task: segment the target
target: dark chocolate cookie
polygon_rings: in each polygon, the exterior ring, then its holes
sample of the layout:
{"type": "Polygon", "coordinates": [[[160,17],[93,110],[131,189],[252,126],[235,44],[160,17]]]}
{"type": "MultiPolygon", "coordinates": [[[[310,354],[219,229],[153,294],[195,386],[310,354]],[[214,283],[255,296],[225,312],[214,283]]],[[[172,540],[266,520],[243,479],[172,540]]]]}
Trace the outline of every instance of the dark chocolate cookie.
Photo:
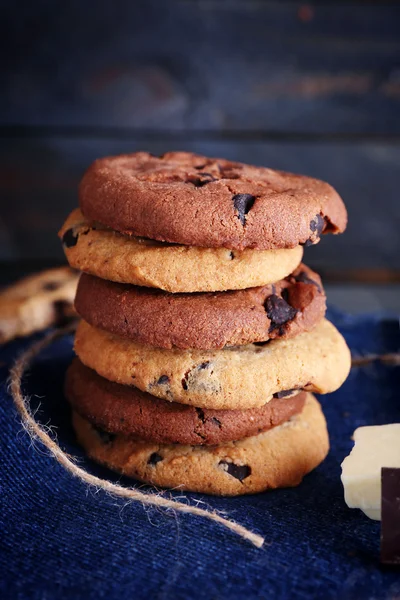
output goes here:
{"type": "Polygon", "coordinates": [[[85,366],[76,358],[67,371],[65,387],[67,398],[75,410],[86,419],[109,434],[133,435],[143,440],[166,444],[213,445],[235,440],[254,435],[272,428],[288,420],[294,415],[300,413],[305,403],[306,393],[300,393],[280,399],[275,398],[261,408],[245,410],[215,410],[201,409],[156,398],[135,388],[111,382],[101,377],[85,366]]]}
{"type": "Polygon", "coordinates": [[[175,243],[203,247],[223,247],[240,250],[246,248],[265,249],[292,248],[300,244],[313,244],[318,242],[322,233],[340,233],[345,229],[347,221],[346,209],[340,197],[330,185],[316,179],[249,165],[182,152],[173,152],[157,157],[144,152],[105,158],[95,161],[83,177],[79,192],[81,209],[85,217],[102,223],[122,233],[175,243]]]}
{"type": "Polygon", "coordinates": [[[325,296],[319,276],[304,265],[300,265],[292,274],[276,284],[239,291],[189,294],[171,294],[162,291],[111,282],[85,274],[81,276],[75,302],[77,312],[93,326],[139,342],[162,348],[209,349],[260,342],[279,337],[289,338],[311,329],[323,318],[326,309],[325,296]]]}

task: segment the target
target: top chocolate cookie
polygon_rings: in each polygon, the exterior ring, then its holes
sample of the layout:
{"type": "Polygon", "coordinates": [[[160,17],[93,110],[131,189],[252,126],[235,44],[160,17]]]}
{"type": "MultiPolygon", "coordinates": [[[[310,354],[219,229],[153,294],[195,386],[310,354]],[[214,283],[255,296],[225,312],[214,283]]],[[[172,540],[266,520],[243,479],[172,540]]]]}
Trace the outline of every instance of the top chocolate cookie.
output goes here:
{"type": "Polygon", "coordinates": [[[294,247],[299,244],[310,245],[318,242],[322,233],[340,233],[346,228],[347,214],[342,199],[331,186],[324,182],[307,177],[184,152],[171,152],[159,157],[143,152],[100,159],[94,162],[83,177],[79,191],[81,209],[86,218],[102,223],[122,233],[168,242],[201,247],[223,247],[240,250],[251,248],[263,250],[294,247]]]}

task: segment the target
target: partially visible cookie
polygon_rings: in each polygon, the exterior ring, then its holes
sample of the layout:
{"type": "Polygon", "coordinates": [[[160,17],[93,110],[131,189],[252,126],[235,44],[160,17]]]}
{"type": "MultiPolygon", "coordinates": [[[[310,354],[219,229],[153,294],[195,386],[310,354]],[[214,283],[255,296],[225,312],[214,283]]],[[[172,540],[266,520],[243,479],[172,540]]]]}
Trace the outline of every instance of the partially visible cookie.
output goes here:
{"type": "Polygon", "coordinates": [[[159,399],[132,386],[124,386],[104,379],[75,359],[67,371],[65,386],[65,391],[67,398],[76,412],[96,426],[109,433],[129,435],[154,442],[168,444],[172,443],[198,445],[213,445],[254,435],[272,428],[288,420],[303,409],[306,394],[302,393],[289,397],[275,398],[261,408],[238,411],[226,410],[208,410],[159,399]]]}
{"type": "Polygon", "coordinates": [[[293,338],[272,340],[262,345],[251,344],[215,350],[196,350],[162,349],[142,344],[95,328],[81,320],[75,336],[75,350],[82,362],[102,376],[117,383],[132,385],[157,397],[202,408],[225,409],[245,409],[262,406],[272,398],[274,394],[295,389],[323,393],[335,391],[347,377],[351,364],[350,352],[343,337],[329,321],[323,319],[315,328],[308,332],[302,333],[293,338]]]}
{"type": "Polygon", "coordinates": [[[217,495],[232,496],[260,492],[270,489],[295,486],[299,484],[303,477],[323,461],[329,449],[329,442],[325,420],[319,404],[311,394],[307,394],[307,399],[303,411],[283,424],[259,435],[215,446],[164,445],[140,440],[121,435],[104,434],[96,429],[86,420],[74,412],[73,421],[78,440],[91,458],[124,475],[159,486],[217,495]]]}
{"type": "Polygon", "coordinates": [[[222,247],[239,250],[254,248],[261,250],[296,247],[300,244],[313,244],[318,242],[322,233],[340,233],[346,228],[347,214],[341,198],[333,188],[326,183],[312,178],[184,152],[171,152],[159,157],[142,152],[105,158],[95,161],[85,174],[79,188],[80,208],[88,219],[98,221],[122,233],[175,243],[203,247],[222,247]]]}
{"type": "Polygon", "coordinates": [[[162,291],[111,282],[85,274],[80,277],[75,304],[78,313],[93,326],[139,342],[168,349],[175,347],[183,349],[209,349],[264,341],[280,337],[288,338],[311,329],[323,318],[326,309],[325,296],[319,276],[304,265],[300,265],[291,275],[275,284],[245,290],[210,293],[186,294],[171,294],[162,291]]]}
{"type": "Polygon", "coordinates": [[[84,218],[79,209],[72,211],[59,233],[69,264],[75,268],[107,280],[161,289],[172,293],[183,292],[202,292],[249,288],[275,282],[290,274],[300,264],[304,250],[299,246],[289,249],[259,251],[255,250],[232,251],[225,248],[202,248],[157,242],[147,239],[125,236],[84,218]]]}
{"type": "Polygon", "coordinates": [[[16,337],[28,335],[50,326],[59,324],[69,317],[76,316],[73,304],[78,278],[78,274],[67,267],[61,267],[37,273],[21,280],[0,292],[0,343],[6,342],[16,337]]]}

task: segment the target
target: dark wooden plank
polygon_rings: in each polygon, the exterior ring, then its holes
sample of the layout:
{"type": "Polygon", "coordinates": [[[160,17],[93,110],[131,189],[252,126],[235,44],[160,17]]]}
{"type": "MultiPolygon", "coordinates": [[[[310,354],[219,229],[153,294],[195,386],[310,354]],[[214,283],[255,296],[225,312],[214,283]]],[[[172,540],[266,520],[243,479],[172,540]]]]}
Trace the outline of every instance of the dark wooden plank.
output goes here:
{"type": "Polygon", "coordinates": [[[18,2],[6,0],[2,5],[0,46],[4,57],[2,93],[0,97],[0,125],[87,126],[161,130],[241,130],[281,132],[313,132],[326,133],[349,132],[400,134],[400,6],[395,4],[324,3],[309,7],[300,2],[218,1],[147,0],[102,2],[83,2],[76,0],[61,3],[45,0],[18,2]]]}
{"type": "Polygon", "coordinates": [[[324,271],[356,269],[400,270],[400,205],[398,201],[398,176],[400,164],[400,143],[387,144],[369,143],[322,143],[256,142],[236,143],[203,141],[182,143],[161,140],[149,142],[130,140],[45,137],[41,139],[0,139],[0,259],[62,259],[62,252],[56,234],[66,215],[77,203],[77,184],[83,172],[92,160],[100,156],[144,149],[155,153],[183,149],[250,162],[317,176],[332,183],[342,195],[348,207],[350,221],[348,231],[342,236],[326,236],[321,244],[307,251],[307,261],[313,266],[324,271]]]}

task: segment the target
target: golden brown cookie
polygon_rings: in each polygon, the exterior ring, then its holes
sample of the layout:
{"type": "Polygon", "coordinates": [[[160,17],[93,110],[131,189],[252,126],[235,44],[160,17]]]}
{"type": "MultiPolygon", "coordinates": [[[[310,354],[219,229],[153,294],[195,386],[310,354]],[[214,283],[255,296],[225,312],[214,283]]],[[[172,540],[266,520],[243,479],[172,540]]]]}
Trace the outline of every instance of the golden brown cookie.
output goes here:
{"type": "Polygon", "coordinates": [[[59,324],[69,317],[76,316],[73,304],[78,278],[78,274],[67,267],[61,267],[40,272],[23,279],[0,292],[0,343],[6,342],[16,337],[28,335],[50,326],[59,324]]]}
{"type": "Polygon", "coordinates": [[[144,152],[104,158],[95,161],[85,174],[79,188],[80,208],[88,219],[98,221],[122,233],[191,246],[210,247],[222,247],[239,250],[254,248],[261,250],[296,247],[300,244],[313,244],[319,241],[321,233],[340,233],[345,229],[347,221],[346,209],[340,197],[330,185],[316,179],[249,165],[182,152],[172,152],[156,157],[144,152]]]}
{"type": "Polygon", "coordinates": [[[99,432],[86,420],[74,412],[73,423],[79,442],[92,459],[124,475],[158,486],[224,496],[232,496],[260,492],[270,489],[297,486],[303,477],[323,461],[329,449],[329,442],[325,419],[319,404],[311,394],[307,394],[306,404],[302,412],[283,424],[266,432],[234,442],[214,446],[162,445],[120,435],[115,436],[99,432]]]}
{"type": "Polygon", "coordinates": [[[102,376],[118,383],[135,386],[157,397],[202,408],[225,409],[245,409],[262,406],[277,393],[288,390],[299,389],[320,393],[327,393],[336,390],[347,377],[351,364],[350,352],[343,337],[331,323],[324,319],[313,329],[290,339],[276,339],[262,345],[249,344],[244,346],[228,347],[221,350],[197,350],[161,349],[129,340],[92,327],[82,320],[77,329],[75,340],[75,350],[82,362],[102,376]]]}
{"type": "Polygon", "coordinates": [[[172,293],[183,292],[202,292],[241,289],[273,283],[290,274],[300,264],[304,250],[299,246],[289,249],[259,251],[255,250],[232,251],[224,248],[204,248],[162,243],[146,239],[126,236],[85,219],[78,208],[70,214],[59,233],[69,264],[75,268],[107,280],[161,289],[172,293]]]}
{"type": "Polygon", "coordinates": [[[254,435],[272,428],[288,420],[303,409],[306,396],[305,392],[288,397],[272,399],[269,403],[260,408],[239,411],[225,410],[208,410],[159,399],[132,386],[124,386],[104,379],[75,359],[67,371],[65,383],[65,392],[67,398],[76,412],[96,426],[109,433],[135,436],[143,440],[166,444],[174,443],[196,445],[213,445],[254,435]]]}
{"type": "Polygon", "coordinates": [[[291,275],[275,284],[246,290],[195,294],[172,294],[158,290],[111,282],[85,274],[80,277],[75,304],[78,313],[93,326],[139,342],[163,348],[200,349],[209,349],[264,341],[281,337],[289,338],[311,329],[323,318],[326,308],[325,296],[319,276],[304,265],[300,265],[291,275]]]}

